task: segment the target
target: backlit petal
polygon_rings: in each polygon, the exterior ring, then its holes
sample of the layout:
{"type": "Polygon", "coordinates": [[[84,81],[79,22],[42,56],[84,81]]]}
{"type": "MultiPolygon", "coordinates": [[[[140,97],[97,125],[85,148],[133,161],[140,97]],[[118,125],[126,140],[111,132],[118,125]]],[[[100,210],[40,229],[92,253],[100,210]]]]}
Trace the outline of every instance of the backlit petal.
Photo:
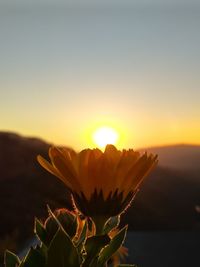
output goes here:
{"type": "Polygon", "coordinates": [[[41,166],[47,170],[49,172],[57,177],[63,182],[67,185],[67,187],[71,188],[71,185],[70,184],[62,174],[55,168],[46,160],[41,156],[39,155],[38,154],[37,159],[41,166]]]}

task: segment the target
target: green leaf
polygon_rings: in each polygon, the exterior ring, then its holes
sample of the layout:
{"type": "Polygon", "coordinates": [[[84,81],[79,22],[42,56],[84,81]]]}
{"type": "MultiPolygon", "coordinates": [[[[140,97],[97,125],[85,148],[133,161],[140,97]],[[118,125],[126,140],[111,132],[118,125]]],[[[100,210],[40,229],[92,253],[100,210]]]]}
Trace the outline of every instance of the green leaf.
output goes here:
{"type": "Polygon", "coordinates": [[[42,223],[36,218],[35,219],[34,232],[37,236],[41,242],[43,242],[47,247],[48,243],[48,240],[47,233],[42,223]]]}
{"type": "Polygon", "coordinates": [[[88,238],[85,243],[85,248],[87,255],[85,260],[83,264],[83,267],[95,266],[94,265],[94,261],[97,262],[97,257],[99,254],[102,248],[106,246],[109,243],[110,239],[108,236],[109,235],[102,235],[100,236],[93,236],[88,238]]]}
{"type": "Polygon", "coordinates": [[[20,262],[19,258],[15,254],[8,250],[6,250],[4,256],[4,261],[5,267],[15,267],[19,265],[20,263],[20,262]]]}
{"type": "Polygon", "coordinates": [[[68,267],[68,266],[72,267],[76,267],[80,266],[79,260],[79,256],[77,252],[77,250],[74,246],[73,243],[67,234],[62,230],[64,229],[59,228],[56,234],[50,244],[48,251],[47,263],[47,267],[57,267],[55,266],[62,267],[68,267]]]}
{"type": "Polygon", "coordinates": [[[38,248],[31,248],[28,252],[21,265],[19,266],[28,267],[45,267],[46,261],[45,256],[43,252],[40,247],[36,247],[38,248]]]}
{"type": "Polygon", "coordinates": [[[112,217],[109,219],[104,227],[103,233],[106,234],[107,234],[112,230],[118,227],[118,226],[120,222],[120,215],[114,217],[112,217]]]}
{"type": "Polygon", "coordinates": [[[115,235],[107,246],[101,251],[98,262],[99,265],[97,266],[104,266],[104,265],[119,248],[120,248],[124,241],[126,234],[127,230],[127,226],[126,226],[115,235]]]}

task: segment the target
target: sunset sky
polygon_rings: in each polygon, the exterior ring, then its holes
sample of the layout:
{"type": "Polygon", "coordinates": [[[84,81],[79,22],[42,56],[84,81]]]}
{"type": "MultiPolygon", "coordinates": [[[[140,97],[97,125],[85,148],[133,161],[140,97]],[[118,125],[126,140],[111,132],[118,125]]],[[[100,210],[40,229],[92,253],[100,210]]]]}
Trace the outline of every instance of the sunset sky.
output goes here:
{"type": "Polygon", "coordinates": [[[57,144],[71,145],[77,149],[94,146],[92,142],[92,134],[99,126],[107,126],[115,128],[120,135],[118,147],[141,147],[181,143],[200,144],[200,6],[197,1],[164,1],[160,0],[144,1],[75,1],[1,0],[0,7],[0,130],[17,132],[27,136],[36,136],[57,144]]]}

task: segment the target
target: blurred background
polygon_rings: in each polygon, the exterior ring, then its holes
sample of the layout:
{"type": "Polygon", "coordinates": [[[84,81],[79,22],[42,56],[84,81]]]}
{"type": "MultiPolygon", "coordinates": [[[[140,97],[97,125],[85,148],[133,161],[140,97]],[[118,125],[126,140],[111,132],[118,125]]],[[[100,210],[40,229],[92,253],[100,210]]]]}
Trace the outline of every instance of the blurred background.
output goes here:
{"type": "MultiPolygon", "coordinates": [[[[6,247],[18,254],[32,242],[34,215],[44,220],[47,215],[46,208],[47,202],[52,208],[63,207],[71,207],[69,195],[58,180],[41,169],[35,159],[39,153],[47,158],[48,148],[52,144],[72,147],[78,151],[86,147],[101,146],[95,138],[95,132],[107,126],[118,134],[115,143],[118,148],[130,148],[157,153],[159,157],[159,164],[152,175],[145,181],[132,206],[122,218],[122,224],[129,223],[129,233],[127,241],[130,256],[129,260],[142,267],[189,266],[200,266],[199,248],[200,244],[200,72],[200,2],[193,0],[131,0],[90,1],[82,0],[0,0],[0,162],[0,248],[1,258],[6,247]]],[[[100,135],[105,140],[107,136],[100,135]]]]}

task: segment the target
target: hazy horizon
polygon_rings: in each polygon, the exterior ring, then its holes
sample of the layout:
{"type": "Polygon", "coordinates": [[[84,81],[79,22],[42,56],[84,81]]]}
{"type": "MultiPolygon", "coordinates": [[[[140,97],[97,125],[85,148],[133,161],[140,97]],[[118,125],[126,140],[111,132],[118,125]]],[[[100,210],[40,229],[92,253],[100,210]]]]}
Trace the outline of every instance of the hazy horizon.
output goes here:
{"type": "MultiPolygon", "coordinates": [[[[195,148],[200,148],[200,144],[194,143],[171,143],[167,144],[162,144],[150,146],[136,147],[138,146],[131,147],[134,149],[143,151],[143,150],[147,149],[149,150],[153,149],[174,148],[178,147],[185,148],[183,147],[190,148],[188,147],[195,148]]],[[[6,130],[1,130],[0,128],[0,137],[2,133],[3,134],[13,134],[26,139],[37,139],[50,144],[52,145],[61,146],[66,146],[74,148],[68,143],[59,143],[53,142],[55,143],[49,143],[49,141],[43,137],[29,134],[28,135],[15,131],[17,132],[6,130]]],[[[76,150],[79,151],[80,149],[76,150]]],[[[117,144],[116,146],[118,147],[117,144]]],[[[104,149],[103,147],[102,150],[104,149]]]]}

